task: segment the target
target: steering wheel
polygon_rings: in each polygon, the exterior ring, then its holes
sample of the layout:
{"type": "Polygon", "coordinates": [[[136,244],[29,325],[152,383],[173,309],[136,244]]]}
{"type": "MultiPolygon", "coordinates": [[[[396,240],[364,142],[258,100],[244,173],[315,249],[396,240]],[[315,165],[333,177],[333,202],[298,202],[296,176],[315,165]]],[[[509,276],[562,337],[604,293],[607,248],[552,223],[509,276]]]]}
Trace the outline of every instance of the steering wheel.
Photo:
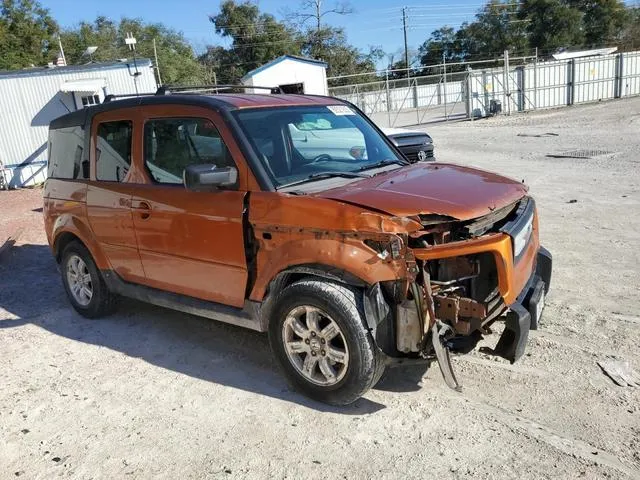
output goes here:
{"type": "Polygon", "coordinates": [[[321,154],[314,158],[311,162],[313,164],[331,161],[333,161],[333,159],[330,155],[326,154],[321,154]]]}

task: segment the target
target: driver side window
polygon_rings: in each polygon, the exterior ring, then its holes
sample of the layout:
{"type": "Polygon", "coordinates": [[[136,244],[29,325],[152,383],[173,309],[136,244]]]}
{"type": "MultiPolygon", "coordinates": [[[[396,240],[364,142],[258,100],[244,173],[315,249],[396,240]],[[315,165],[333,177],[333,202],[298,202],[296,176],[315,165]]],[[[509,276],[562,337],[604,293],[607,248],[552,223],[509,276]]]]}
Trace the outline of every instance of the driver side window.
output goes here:
{"type": "Polygon", "coordinates": [[[183,172],[186,166],[194,164],[213,164],[219,167],[235,166],[232,158],[217,129],[210,120],[198,118],[162,118],[146,122],[144,130],[144,156],[145,164],[151,176],[156,182],[164,184],[183,184],[183,172]]]}

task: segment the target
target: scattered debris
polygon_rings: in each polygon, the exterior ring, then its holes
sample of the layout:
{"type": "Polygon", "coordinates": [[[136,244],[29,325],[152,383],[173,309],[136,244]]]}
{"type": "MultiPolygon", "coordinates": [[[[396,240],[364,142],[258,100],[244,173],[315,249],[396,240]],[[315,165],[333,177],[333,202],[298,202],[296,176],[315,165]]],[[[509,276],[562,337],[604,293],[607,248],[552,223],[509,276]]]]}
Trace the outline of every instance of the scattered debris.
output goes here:
{"type": "Polygon", "coordinates": [[[608,376],[618,385],[623,387],[627,386],[632,387],[640,387],[640,375],[631,368],[628,361],[610,357],[609,358],[597,362],[604,373],[608,376]]]}
{"type": "Polygon", "coordinates": [[[571,204],[576,203],[579,201],[576,199],[570,199],[567,203],[571,204]]]}
{"type": "Polygon", "coordinates": [[[548,133],[536,134],[518,133],[517,136],[524,137],[536,137],[540,138],[541,137],[552,137],[559,136],[559,134],[551,132],[546,132],[548,133]]]}
{"type": "Polygon", "coordinates": [[[574,150],[551,154],[547,154],[546,157],[557,158],[569,158],[586,159],[590,159],[597,156],[610,155],[614,153],[614,152],[602,150],[578,149],[580,150],[574,150]]]}

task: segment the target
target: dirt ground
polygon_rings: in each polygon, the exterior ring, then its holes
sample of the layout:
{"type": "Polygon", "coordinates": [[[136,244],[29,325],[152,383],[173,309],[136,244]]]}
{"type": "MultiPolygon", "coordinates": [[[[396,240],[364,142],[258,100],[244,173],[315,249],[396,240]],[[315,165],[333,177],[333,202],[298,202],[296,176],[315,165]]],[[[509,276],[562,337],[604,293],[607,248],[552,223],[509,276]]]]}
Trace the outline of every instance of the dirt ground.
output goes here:
{"type": "MultiPolygon", "coordinates": [[[[539,207],[543,243],[554,255],[554,277],[540,331],[532,332],[526,355],[515,365],[476,352],[453,360],[464,391],[457,393],[447,389],[435,364],[423,377],[417,369],[393,369],[382,383],[350,408],[332,408],[306,400],[288,387],[272,359],[265,336],[226,325],[129,301],[112,317],[96,321],[83,320],[69,307],[43,233],[38,190],[0,193],[0,243],[17,224],[29,226],[0,262],[0,478],[25,478],[434,478],[443,479],[640,478],[640,388],[619,387],[603,374],[596,362],[611,354],[627,360],[640,372],[640,98],[471,122],[432,125],[427,128],[435,140],[438,159],[479,166],[527,181],[539,207]],[[551,158],[545,155],[578,149],[603,150],[611,153],[588,159],[551,158]]],[[[493,346],[498,335],[491,335],[484,343],[493,346]]]]}

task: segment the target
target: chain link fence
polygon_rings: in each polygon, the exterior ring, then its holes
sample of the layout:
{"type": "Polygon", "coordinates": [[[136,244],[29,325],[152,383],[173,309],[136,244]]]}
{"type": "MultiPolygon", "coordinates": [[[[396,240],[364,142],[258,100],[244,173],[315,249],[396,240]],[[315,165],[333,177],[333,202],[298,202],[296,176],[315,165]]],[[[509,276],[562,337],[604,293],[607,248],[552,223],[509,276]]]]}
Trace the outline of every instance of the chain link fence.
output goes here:
{"type": "Polygon", "coordinates": [[[417,76],[414,70],[385,70],[362,74],[329,78],[329,94],[354,103],[381,126],[398,127],[444,121],[479,118],[498,113],[508,114],[542,108],[551,108],[640,94],[640,52],[631,52],[547,61],[541,61],[535,56],[510,57],[507,51],[501,58],[459,63],[444,63],[422,68],[417,76]]]}

